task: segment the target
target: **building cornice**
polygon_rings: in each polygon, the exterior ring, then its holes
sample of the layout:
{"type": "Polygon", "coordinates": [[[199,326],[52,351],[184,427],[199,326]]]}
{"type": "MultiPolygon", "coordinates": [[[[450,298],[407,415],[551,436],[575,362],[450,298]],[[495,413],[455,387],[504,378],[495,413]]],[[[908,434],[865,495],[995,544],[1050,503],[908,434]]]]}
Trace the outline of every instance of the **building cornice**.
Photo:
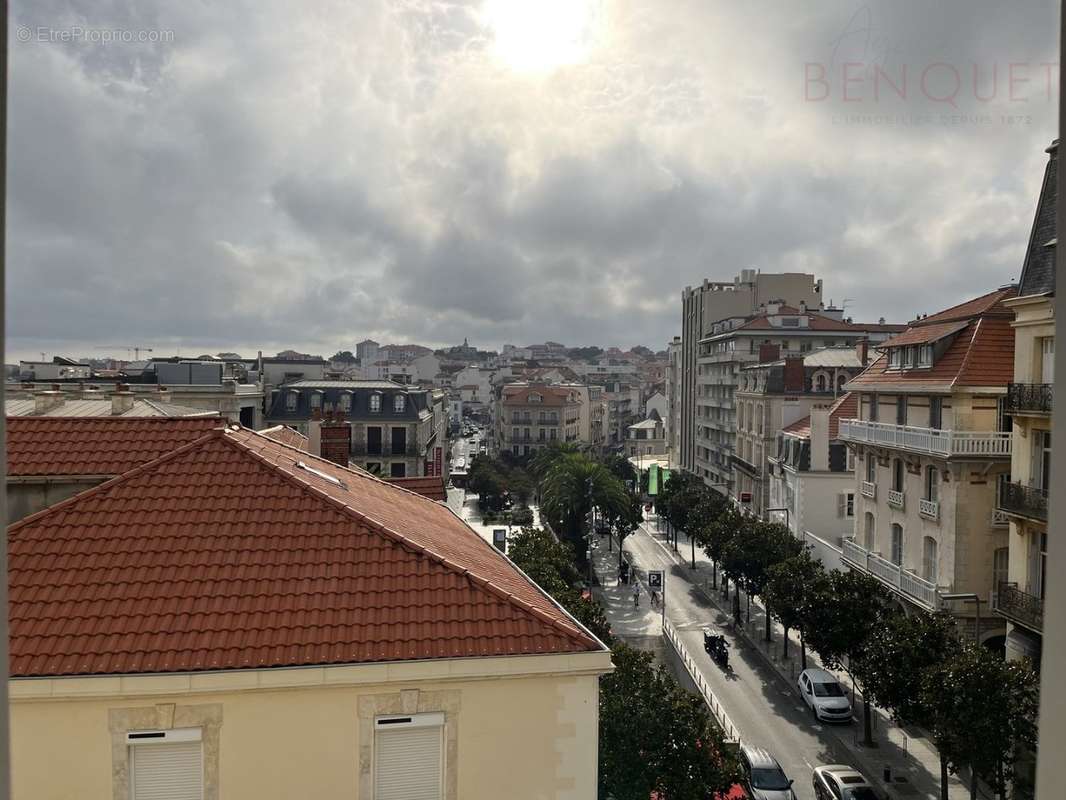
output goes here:
{"type": "Polygon", "coordinates": [[[9,682],[11,703],[47,700],[101,698],[175,696],[296,689],[380,686],[393,684],[442,683],[558,676],[563,677],[598,676],[613,671],[610,651],[600,650],[582,653],[392,662],[368,664],[169,673],[28,678],[12,678],[9,682]]]}

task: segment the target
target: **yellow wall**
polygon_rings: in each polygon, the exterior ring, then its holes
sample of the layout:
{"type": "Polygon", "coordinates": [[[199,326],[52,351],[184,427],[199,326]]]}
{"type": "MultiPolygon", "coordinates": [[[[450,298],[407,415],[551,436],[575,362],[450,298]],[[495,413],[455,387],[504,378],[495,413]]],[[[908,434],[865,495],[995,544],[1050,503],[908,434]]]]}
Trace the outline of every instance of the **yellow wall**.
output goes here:
{"type": "Polygon", "coordinates": [[[16,699],[12,704],[13,781],[16,800],[77,800],[112,797],[112,764],[109,710],[172,703],[179,705],[222,704],[222,719],[219,752],[219,796],[228,800],[359,798],[359,751],[358,698],[412,689],[458,693],[458,708],[447,723],[458,725],[458,797],[467,800],[506,798],[594,798],[597,756],[598,677],[582,674],[457,681],[416,682],[334,687],[320,685],[298,688],[110,698],[16,699]]]}

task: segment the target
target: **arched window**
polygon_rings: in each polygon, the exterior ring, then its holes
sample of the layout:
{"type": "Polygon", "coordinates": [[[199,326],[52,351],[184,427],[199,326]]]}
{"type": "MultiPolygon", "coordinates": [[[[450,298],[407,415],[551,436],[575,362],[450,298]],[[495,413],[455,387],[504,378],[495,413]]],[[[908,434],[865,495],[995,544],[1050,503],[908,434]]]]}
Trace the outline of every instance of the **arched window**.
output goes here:
{"type": "Polygon", "coordinates": [[[844,386],[847,382],[849,378],[848,373],[839,373],[836,378],[837,386],[838,390],[843,391],[844,386]]]}
{"type": "Polygon", "coordinates": [[[820,372],[815,379],[815,392],[826,392],[828,389],[828,382],[826,374],[820,372]]]}
{"type": "Polygon", "coordinates": [[[864,534],[865,536],[864,545],[867,550],[873,550],[875,542],[875,519],[873,513],[866,511],[864,521],[864,534]]]}
{"type": "Polygon", "coordinates": [[[938,579],[938,545],[936,540],[932,537],[926,536],[923,540],[922,578],[935,584],[938,579]]]}
{"type": "Polygon", "coordinates": [[[903,529],[901,525],[894,523],[891,527],[891,545],[890,558],[893,564],[898,566],[902,566],[903,556],[903,529]]]}
{"type": "Polygon", "coordinates": [[[893,481],[892,488],[894,491],[901,492],[904,490],[904,465],[902,460],[898,458],[893,460],[893,481]]]}

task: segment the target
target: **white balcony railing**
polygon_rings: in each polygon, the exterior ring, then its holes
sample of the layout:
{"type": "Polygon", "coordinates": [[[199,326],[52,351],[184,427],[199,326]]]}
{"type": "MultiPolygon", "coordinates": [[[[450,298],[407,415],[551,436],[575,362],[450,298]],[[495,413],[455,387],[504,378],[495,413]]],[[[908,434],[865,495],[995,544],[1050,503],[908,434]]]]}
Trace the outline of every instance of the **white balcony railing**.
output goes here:
{"type": "Polygon", "coordinates": [[[936,584],[926,580],[873,552],[867,550],[850,538],[845,538],[842,544],[843,559],[852,565],[872,575],[881,581],[931,610],[937,609],[940,604],[938,590],[936,584]]]}
{"type": "Polygon", "coordinates": [[[1009,518],[1006,513],[999,509],[994,509],[992,512],[990,522],[993,527],[1007,527],[1009,524],[1009,518]]]}
{"type": "Polygon", "coordinates": [[[872,499],[876,499],[876,483],[868,481],[862,481],[860,487],[860,493],[865,497],[872,499]]]}
{"type": "Polygon", "coordinates": [[[939,520],[939,505],[938,501],[923,499],[919,499],[919,512],[921,516],[933,520],[939,520]]]}
{"type": "Polygon", "coordinates": [[[848,441],[874,444],[921,453],[950,457],[957,456],[1009,458],[1011,454],[1011,433],[994,431],[952,431],[891,424],[852,419],[840,421],[840,437],[848,441]]]}
{"type": "Polygon", "coordinates": [[[903,491],[889,490],[887,493],[887,501],[889,505],[901,510],[904,509],[904,503],[905,497],[903,491]]]}

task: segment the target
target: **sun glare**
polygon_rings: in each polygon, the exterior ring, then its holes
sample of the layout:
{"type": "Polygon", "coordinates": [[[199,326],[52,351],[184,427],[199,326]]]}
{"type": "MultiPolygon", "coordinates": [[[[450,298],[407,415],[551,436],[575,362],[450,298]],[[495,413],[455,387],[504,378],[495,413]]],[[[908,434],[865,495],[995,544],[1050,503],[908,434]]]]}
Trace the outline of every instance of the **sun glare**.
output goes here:
{"type": "Polygon", "coordinates": [[[486,0],[483,10],[486,20],[494,35],[493,51],[499,59],[515,70],[527,72],[545,72],[584,60],[591,51],[596,14],[595,0],[486,0]]]}

